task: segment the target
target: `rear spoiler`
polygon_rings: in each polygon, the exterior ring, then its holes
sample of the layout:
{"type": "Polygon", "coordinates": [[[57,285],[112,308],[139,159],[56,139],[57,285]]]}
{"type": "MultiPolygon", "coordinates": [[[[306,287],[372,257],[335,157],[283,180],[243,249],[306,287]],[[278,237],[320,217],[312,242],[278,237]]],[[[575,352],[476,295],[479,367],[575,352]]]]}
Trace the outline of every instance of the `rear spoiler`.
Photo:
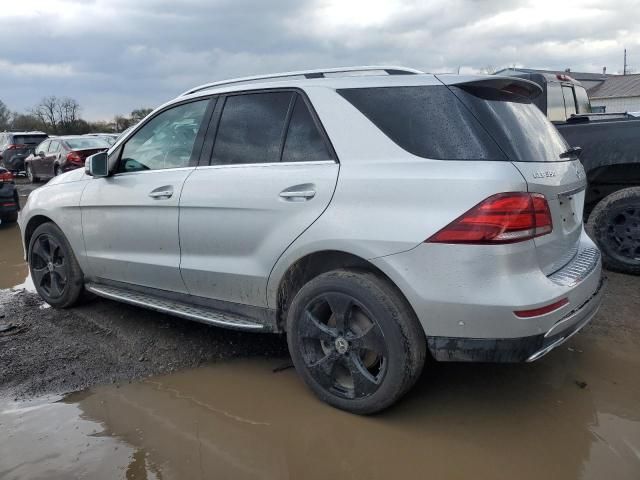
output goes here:
{"type": "Polygon", "coordinates": [[[536,83],[522,78],[512,77],[488,76],[473,76],[463,77],[456,75],[451,76],[447,75],[436,75],[437,79],[447,86],[455,86],[472,89],[476,88],[491,89],[509,93],[532,99],[538,97],[543,91],[541,87],[536,83]]]}

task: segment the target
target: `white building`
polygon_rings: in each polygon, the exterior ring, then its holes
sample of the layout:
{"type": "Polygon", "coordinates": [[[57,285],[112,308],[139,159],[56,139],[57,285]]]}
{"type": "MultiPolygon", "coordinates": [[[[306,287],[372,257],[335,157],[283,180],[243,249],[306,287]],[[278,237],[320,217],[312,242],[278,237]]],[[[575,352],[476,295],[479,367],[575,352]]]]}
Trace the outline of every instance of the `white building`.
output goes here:
{"type": "Polygon", "coordinates": [[[588,89],[588,94],[592,107],[602,107],[598,110],[608,113],[623,112],[640,112],[640,74],[633,74],[629,75],[611,75],[598,85],[588,89]]]}

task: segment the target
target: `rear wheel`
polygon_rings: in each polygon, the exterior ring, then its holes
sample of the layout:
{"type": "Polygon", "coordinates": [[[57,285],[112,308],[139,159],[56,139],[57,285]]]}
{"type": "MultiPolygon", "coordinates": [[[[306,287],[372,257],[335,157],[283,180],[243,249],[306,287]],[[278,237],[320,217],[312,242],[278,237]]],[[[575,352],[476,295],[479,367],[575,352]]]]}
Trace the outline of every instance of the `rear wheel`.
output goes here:
{"type": "Polygon", "coordinates": [[[338,408],[360,414],[371,414],[389,407],[411,388],[421,373],[426,355],[426,342],[423,330],[406,300],[385,280],[369,272],[338,270],[320,275],[305,285],[294,298],[287,314],[288,345],[295,367],[305,382],[320,399],[338,408]]]}
{"type": "Polygon", "coordinates": [[[62,174],[63,173],[61,167],[58,165],[57,164],[54,168],[54,176],[58,176],[62,174]]]}
{"type": "Polygon", "coordinates": [[[611,270],[618,271],[624,273],[640,275],[640,187],[633,187],[617,191],[601,200],[590,214],[587,225],[588,232],[592,238],[598,245],[602,252],[604,265],[611,270]]]}
{"type": "Polygon", "coordinates": [[[35,183],[39,181],[39,179],[34,173],[32,169],[31,163],[27,163],[26,166],[26,173],[28,178],[31,183],[35,183]]]}
{"type": "Polygon", "coordinates": [[[42,298],[53,307],[60,308],[70,307],[77,303],[84,289],[83,275],[71,248],[66,238],[60,229],[54,223],[46,223],[41,225],[34,231],[29,244],[28,257],[30,273],[37,291],[42,298]]]}

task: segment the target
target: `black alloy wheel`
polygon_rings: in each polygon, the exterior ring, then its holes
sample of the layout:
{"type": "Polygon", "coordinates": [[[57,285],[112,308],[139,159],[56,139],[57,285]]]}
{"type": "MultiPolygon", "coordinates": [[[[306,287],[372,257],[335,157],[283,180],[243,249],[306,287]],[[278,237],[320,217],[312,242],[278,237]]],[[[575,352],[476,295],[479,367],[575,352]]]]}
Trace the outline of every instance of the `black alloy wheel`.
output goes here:
{"type": "Polygon", "coordinates": [[[370,395],[378,389],[386,372],[388,353],[383,334],[373,315],[356,299],[349,295],[338,292],[330,292],[317,297],[306,305],[303,317],[300,321],[297,333],[301,341],[304,362],[312,377],[323,387],[336,395],[347,399],[362,398],[370,395]]]}

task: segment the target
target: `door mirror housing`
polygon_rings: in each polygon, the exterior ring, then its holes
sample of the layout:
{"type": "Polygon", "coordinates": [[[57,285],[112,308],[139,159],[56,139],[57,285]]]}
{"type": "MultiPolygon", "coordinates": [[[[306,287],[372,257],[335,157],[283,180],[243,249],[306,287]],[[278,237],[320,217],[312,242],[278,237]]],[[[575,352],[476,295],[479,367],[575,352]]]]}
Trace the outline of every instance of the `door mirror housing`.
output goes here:
{"type": "Polygon", "coordinates": [[[85,164],[85,173],[91,176],[96,177],[107,177],[109,174],[108,161],[108,157],[106,152],[100,152],[87,157],[85,164]]]}
{"type": "Polygon", "coordinates": [[[45,156],[45,155],[44,151],[38,151],[37,154],[38,157],[44,158],[45,156]]]}

